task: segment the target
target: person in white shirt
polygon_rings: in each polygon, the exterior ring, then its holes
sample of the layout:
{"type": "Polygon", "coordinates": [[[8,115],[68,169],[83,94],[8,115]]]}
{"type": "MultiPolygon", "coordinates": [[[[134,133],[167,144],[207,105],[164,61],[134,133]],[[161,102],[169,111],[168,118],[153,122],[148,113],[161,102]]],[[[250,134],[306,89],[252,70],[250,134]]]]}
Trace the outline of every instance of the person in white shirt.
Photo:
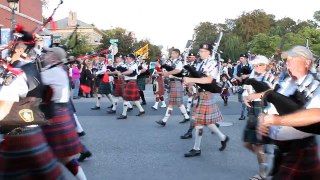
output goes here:
{"type": "Polygon", "coordinates": [[[129,54],[126,59],[127,69],[126,71],[122,72],[118,72],[118,76],[119,76],[123,75],[124,77],[125,85],[123,93],[123,101],[124,99],[123,107],[123,111],[120,117],[116,118],[119,119],[127,119],[127,112],[130,101],[133,101],[139,110],[139,113],[135,116],[140,116],[144,114],[145,114],[145,112],[141,105],[139,101],[140,98],[139,89],[137,85],[137,77],[138,67],[134,60],[136,58],[134,54],[129,54]]]}
{"type": "Polygon", "coordinates": [[[178,49],[173,49],[172,51],[171,58],[174,60],[168,60],[165,64],[169,66],[174,69],[169,71],[163,72],[158,72],[164,77],[169,77],[170,80],[169,85],[168,103],[168,107],[165,116],[161,119],[163,120],[156,121],[156,123],[162,126],[165,126],[169,118],[170,117],[174,106],[178,106],[179,107],[181,112],[184,116],[184,119],[179,123],[185,123],[191,120],[190,119],[190,118],[183,103],[183,96],[184,92],[182,84],[182,76],[183,64],[181,60],[182,59],[179,59],[180,54],[180,50],[178,49]]]}

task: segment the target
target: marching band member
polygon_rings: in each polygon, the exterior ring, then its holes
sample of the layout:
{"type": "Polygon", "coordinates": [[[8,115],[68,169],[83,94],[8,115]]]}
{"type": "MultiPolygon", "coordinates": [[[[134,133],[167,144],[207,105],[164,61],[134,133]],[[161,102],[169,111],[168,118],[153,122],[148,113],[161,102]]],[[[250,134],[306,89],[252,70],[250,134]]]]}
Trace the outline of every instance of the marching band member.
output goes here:
{"type": "MultiPolygon", "coordinates": [[[[199,99],[195,108],[193,112],[194,125],[196,130],[195,135],[196,135],[195,140],[194,148],[183,156],[188,157],[200,156],[201,154],[200,146],[203,132],[203,127],[206,126],[213,132],[218,135],[221,140],[221,146],[218,150],[223,151],[226,147],[228,140],[229,142],[229,137],[223,134],[214,123],[222,120],[222,116],[220,111],[217,105],[213,101],[213,93],[207,91],[203,89],[199,88],[198,93],[199,99]]],[[[196,70],[201,71],[207,76],[200,78],[192,78],[184,77],[184,85],[192,85],[196,83],[205,84],[209,84],[213,82],[218,75],[219,77],[219,71],[217,67],[217,63],[215,60],[211,60],[210,57],[213,47],[208,44],[202,44],[200,47],[200,52],[201,62],[197,63],[196,70]]]]}
{"type": "Polygon", "coordinates": [[[116,106],[115,103],[115,102],[111,93],[111,86],[110,82],[103,82],[103,77],[107,70],[107,66],[106,61],[107,61],[104,55],[101,55],[101,57],[99,57],[99,62],[97,72],[95,72],[96,77],[95,84],[97,94],[97,98],[96,105],[90,109],[95,110],[99,110],[100,108],[100,100],[102,96],[102,95],[106,95],[112,105],[108,108],[113,108],[111,107],[116,106]]]}
{"type": "Polygon", "coordinates": [[[43,85],[41,81],[40,75],[34,64],[22,62],[21,56],[27,48],[23,43],[18,43],[13,51],[12,62],[17,62],[24,67],[25,71],[23,71],[19,74],[14,74],[10,77],[2,77],[4,81],[3,82],[0,89],[0,123],[1,127],[0,131],[4,134],[3,141],[0,142],[0,179],[64,179],[57,160],[48,144],[46,139],[38,123],[33,124],[34,120],[44,119],[39,110],[39,101],[42,97],[43,91],[43,85]]]}
{"type": "MultiPolygon", "coordinates": [[[[191,110],[193,99],[196,93],[196,87],[194,86],[190,86],[188,87],[187,88],[187,93],[188,97],[187,106],[187,112],[189,115],[191,110]]],[[[195,60],[196,62],[196,57],[193,53],[189,53],[187,58],[188,62],[188,63],[190,66],[194,66],[196,64],[195,60]]]]}
{"type": "MultiPolygon", "coordinates": [[[[86,177],[80,165],[76,159],[74,159],[74,156],[82,152],[83,147],[77,134],[72,112],[69,110],[68,103],[70,99],[69,80],[67,72],[60,66],[54,65],[66,59],[66,52],[62,48],[59,47],[49,48],[44,49],[46,52],[43,59],[43,63],[45,68],[41,73],[41,79],[44,84],[51,89],[52,95],[51,97],[47,97],[47,103],[46,112],[46,116],[50,124],[42,126],[43,131],[53,151],[56,156],[76,178],[82,180],[86,180],[86,177]]],[[[51,91],[47,90],[47,94],[51,91]]]]}
{"type": "MultiPolygon", "coordinates": [[[[263,145],[263,141],[259,140],[256,133],[258,120],[259,115],[263,112],[263,103],[260,98],[252,99],[252,95],[253,97],[255,92],[252,87],[253,86],[247,85],[243,85],[243,96],[244,102],[249,110],[247,123],[244,132],[243,141],[246,148],[256,154],[259,166],[259,174],[252,177],[252,178],[266,178],[265,165],[265,159],[263,145]],[[250,103],[249,100],[253,100],[250,103]]],[[[267,73],[268,69],[269,60],[264,56],[257,56],[254,60],[249,63],[254,67],[254,72],[252,72],[249,78],[253,78],[260,82],[266,81],[266,77],[270,75],[267,73]]]]}
{"type": "Polygon", "coordinates": [[[139,90],[140,97],[142,101],[141,105],[146,105],[146,101],[145,98],[144,93],[143,91],[145,90],[146,82],[146,78],[148,75],[148,67],[144,60],[142,59],[140,60],[143,62],[139,62],[138,65],[138,70],[137,83],[139,90]]]}
{"type": "Polygon", "coordinates": [[[151,107],[155,110],[159,109],[158,108],[158,105],[161,100],[161,104],[162,103],[160,107],[162,108],[166,108],[166,104],[164,100],[164,91],[165,93],[164,81],[163,76],[158,72],[161,72],[161,66],[158,60],[156,63],[156,66],[154,70],[154,74],[152,75],[153,81],[153,91],[156,96],[156,101],[154,105],[151,107]]]}
{"type": "Polygon", "coordinates": [[[182,62],[179,58],[180,54],[180,50],[178,49],[173,49],[172,51],[171,58],[174,60],[169,60],[165,63],[173,69],[172,71],[164,72],[160,72],[158,73],[164,76],[162,77],[168,77],[170,78],[169,87],[169,95],[168,93],[169,104],[165,115],[162,120],[156,121],[156,123],[162,126],[165,126],[172,112],[173,108],[173,106],[179,106],[181,112],[184,116],[184,119],[179,123],[184,123],[191,120],[190,119],[190,118],[183,103],[183,93],[184,93],[182,85],[182,80],[177,77],[180,74],[182,74],[183,66],[182,62]]]}
{"type": "MultiPolygon", "coordinates": [[[[302,109],[308,109],[297,113],[291,113],[280,117],[276,116],[277,112],[281,109],[275,109],[275,105],[268,108],[268,115],[264,115],[260,117],[260,125],[259,129],[260,134],[269,136],[279,148],[275,156],[275,160],[272,179],[276,180],[281,179],[299,180],[310,179],[320,179],[320,166],[318,154],[318,145],[314,134],[301,131],[289,126],[281,121],[291,117],[290,121],[296,122],[300,120],[306,122],[315,118],[314,114],[306,114],[311,111],[317,111],[320,107],[320,93],[319,82],[309,73],[313,62],[313,55],[311,51],[305,47],[301,46],[297,46],[285,53],[287,55],[287,59],[286,63],[290,77],[283,82],[277,92],[289,97],[302,100],[303,105],[302,109]]],[[[270,91],[269,90],[261,93],[257,93],[257,96],[267,98],[270,91]]]]}
{"type": "Polygon", "coordinates": [[[138,67],[134,60],[136,58],[134,54],[129,54],[126,59],[127,69],[126,71],[122,73],[118,71],[118,76],[124,75],[125,85],[123,93],[123,101],[124,99],[123,107],[123,111],[120,117],[116,118],[119,119],[127,119],[127,112],[130,101],[133,101],[139,110],[139,113],[135,116],[140,116],[144,114],[145,114],[145,112],[141,105],[139,101],[140,97],[139,90],[137,84],[137,75],[138,67]]]}

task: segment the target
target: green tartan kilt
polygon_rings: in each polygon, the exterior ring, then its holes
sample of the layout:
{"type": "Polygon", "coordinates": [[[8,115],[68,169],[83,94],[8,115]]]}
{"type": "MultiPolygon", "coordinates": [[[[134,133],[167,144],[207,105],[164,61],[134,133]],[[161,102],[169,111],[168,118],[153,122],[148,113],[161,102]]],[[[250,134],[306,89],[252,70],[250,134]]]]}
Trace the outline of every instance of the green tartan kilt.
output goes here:
{"type": "Polygon", "coordinates": [[[140,91],[144,91],[146,86],[146,78],[144,77],[141,77],[137,78],[137,84],[140,91]]]}
{"type": "Polygon", "coordinates": [[[248,108],[248,116],[245,129],[244,128],[243,141],[246,142],[254,144],[259,144],[263,143],[258,139],[256,130],[258,122],[258,118],[261,113],[262,113],[263,109],[263,108],[260,101],[254,101],[251,108],[248,108]]]}
{"type": "Polygon", "coordinates": [[[111,87],[110,83],[107,83],[101,82],[99,86],[98,93],[99,94],[103,94],[107,95],[112,93],[111,87]]]}

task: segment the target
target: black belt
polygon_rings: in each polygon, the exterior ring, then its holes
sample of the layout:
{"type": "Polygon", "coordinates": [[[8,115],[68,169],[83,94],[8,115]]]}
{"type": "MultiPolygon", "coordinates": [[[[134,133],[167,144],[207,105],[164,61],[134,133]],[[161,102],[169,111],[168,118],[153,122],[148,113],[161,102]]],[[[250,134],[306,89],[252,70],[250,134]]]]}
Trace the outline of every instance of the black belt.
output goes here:
{"type": "Polygon", "coordinates": [[[22,134],[22,133],[27,131],[30,130],[34,129],[35,128],[39,126],[31,127],[25,127],[13,126],[9,125],[11,126],[4,126],[0,127],[0,130],[1,134],[13,135],[17,135],[22,134]]]}
{"type": "Polygon", "coordinates": [[[126,83],[131,82],[136,82],[136,80],[125,80],[126,83]]]}
{"type": "Polygon", "coordinates": [[[301,139],[286,141],[275,141],[275,144],[279,147],[280,153],[286,153],[291,152],[302,149],[310,147],[315,147],[313,146],[317,145],[317,144],[315,136],[310,136],[312,137],[309,137],[301,139]]]}
{"type": "Polygon", "coordinates": [[[54,107],[57,108],[63,108],[68,107],[68,103],[54,103],[54,107]]]}

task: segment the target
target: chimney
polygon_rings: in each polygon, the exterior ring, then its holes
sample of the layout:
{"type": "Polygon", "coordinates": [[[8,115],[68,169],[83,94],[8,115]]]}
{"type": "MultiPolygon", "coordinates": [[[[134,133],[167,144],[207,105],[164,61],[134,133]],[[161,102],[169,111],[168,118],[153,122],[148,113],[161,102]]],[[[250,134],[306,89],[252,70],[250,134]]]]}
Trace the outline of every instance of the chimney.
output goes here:
{"type": "Polygon", "coordinates": [[[68,25],[69,27],[73,27],[77,25],[77,13],[75,12],[70,11],[69,14],[68,21],[68,25]]]}

